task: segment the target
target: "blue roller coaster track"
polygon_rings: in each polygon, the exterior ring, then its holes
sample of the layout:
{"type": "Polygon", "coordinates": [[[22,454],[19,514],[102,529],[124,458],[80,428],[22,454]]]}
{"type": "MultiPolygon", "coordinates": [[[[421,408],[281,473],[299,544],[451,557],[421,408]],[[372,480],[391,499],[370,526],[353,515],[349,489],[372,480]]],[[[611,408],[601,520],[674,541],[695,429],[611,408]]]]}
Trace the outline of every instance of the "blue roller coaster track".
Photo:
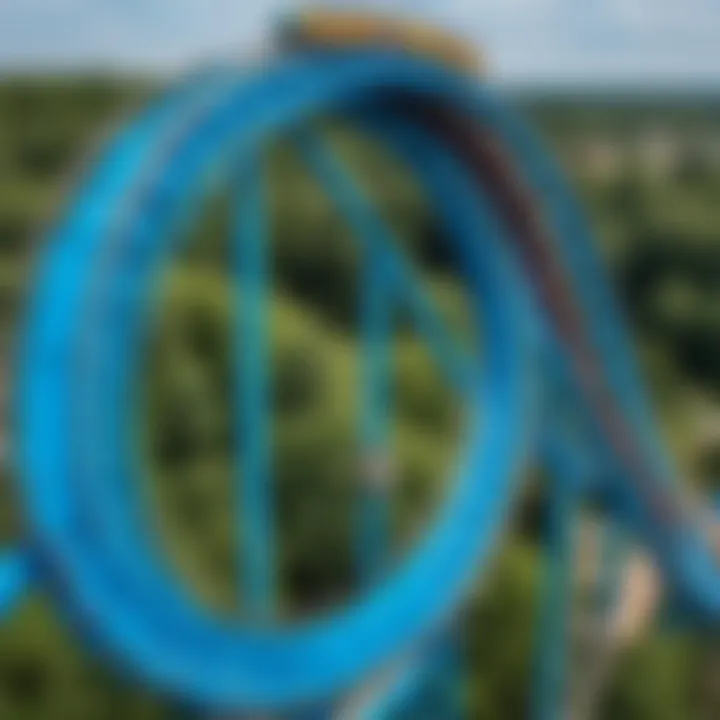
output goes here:
{"type": "MultiPolygon", "coordinates": [[[[21,491],[28,524],[24,544],[6,554],[0,575],[0,610],[9,610],[30,584],[42,584],[87,640],[137,675],[182,700],[216,710],[276,712],[332,707],[378,672],[450,632],[445,625],[499,545],[526,468],[541,465],[552,475],[548,536],[551,559],[543,602],[534,715],[558,718],[566,669],[564,649],[572,558],[572,523],[584,498],[600,499],[610,521],[647,548],[684,613],[710,623],[720,619],[720,561],[664,450],[621,317],[580,208],[558,170],[525,125],[487,83],[400,49],[358,48],[283,53],[256,71],[218,69],[194,76],[153,104],[117,134],[87,174],[51,237],[30,296],[17,373],[15,411],[21,491]],[[267,431],[267,206],[263,156],[274,137],[290,137],[303,161],[347,220],[366,263],[361,309],[363,371],[362,443],[369,459],[368,474],[382,474],[386,437],[388,302],[402,303],[445,375],[470,407],[469,427],[455,484],[436,520],[407,561],[352,603],[326,616],[289,627],[271,624],[277,589],[273,569],[272,459],[267,431]],[[192,599],[155,548],[133,478],[139,473],[127,429],[133,411],[131,385],[146,346],[152,289],[205,196],[223,182],[236,189],[233,270],[241,280],[237,335],[246,361],[238,364],[233,401],[239,416],[238,526],[244,537],[240,571],[245,575],[253,623],[242,627],[215,615],[192,599]],[[483,358],[472,357],[453,341],[377,210],[313,123],[331,113],[367,134],[412,170],[430,199],[462,269],[483,334],[483,358]]],[[[372,576],[382,561],[387,530],[383,503],[366,497],[358,563],[364,576],[372,576]]],[[[366,706],[366,717],[390,714],[422,685],[426,662],[400,671],[400,678],[366,706]]]]}

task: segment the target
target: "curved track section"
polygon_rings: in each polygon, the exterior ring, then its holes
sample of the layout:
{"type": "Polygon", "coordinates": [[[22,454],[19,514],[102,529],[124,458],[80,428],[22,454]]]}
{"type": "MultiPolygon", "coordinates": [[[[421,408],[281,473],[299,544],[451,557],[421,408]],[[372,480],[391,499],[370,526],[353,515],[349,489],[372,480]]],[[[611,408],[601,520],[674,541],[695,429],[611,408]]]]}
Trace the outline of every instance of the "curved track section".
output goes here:
{"type": "Polygon", "coordinates": [[[498,541],[523,470],[540,444],[541,434],[565,434],[554,403],[543,402],[543,388],[562,383],[570,410],[584,419],[580,443],[598,467],[611,465],[605,491],[618,515],[652,550],[668,581],[694,612],[720,617],[720,568],[684,504],[662,451],[617,310],[576,205],[556,170],[521,123],[488,89],[432,63],[398,53],[356,51],[284,58],[255,76],[219,71],[178,89],[139,118],[112,143],[82,187],[50,245],[31,303],[22,358],[18,403],[24,493],[37,571],[86,633],[129,668],[175,694],[219,708],[281,709],[335,699],[433,634],[461,599],[498,541]],[[328,617],[295,628],[239,628],[212,616],[188,597],[154,551],[130,480],[137,471],[128,455],[128,388],[147,334],[145,310],[152,285],[196,202],[214,183],[257,161],[257,151],[279,134],[294,137],[310,169],[333,190],[344,209],[367,218],[367,208],[347,184],[337,160],[307,127],[331,111],[373,134],[412,168],[434,203],[466,275],[488,343],[482,365],[449,352],[400,258],[385,251],[384,267],[455,384],[476,408],[458,482],[435,524],[406,565],[358,601],[328,617]]]}

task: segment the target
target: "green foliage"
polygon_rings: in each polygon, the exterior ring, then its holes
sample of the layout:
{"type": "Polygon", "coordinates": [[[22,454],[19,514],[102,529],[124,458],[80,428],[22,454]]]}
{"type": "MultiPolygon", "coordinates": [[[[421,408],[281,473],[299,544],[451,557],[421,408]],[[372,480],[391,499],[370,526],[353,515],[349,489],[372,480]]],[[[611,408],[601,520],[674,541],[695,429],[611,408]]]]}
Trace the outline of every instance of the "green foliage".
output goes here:
{"type": "Polygon", "coordinates": [[[610,718],[626,718],[634,720],[691,720],[703,717],[693,705],[691,688],[693,677],[693,649],[686,640],[670,637],[661,637],[651,639],[635,648],[623,658],[617,670],[617,681],[613,690],[604,703],[604,714],[610,718]]]}

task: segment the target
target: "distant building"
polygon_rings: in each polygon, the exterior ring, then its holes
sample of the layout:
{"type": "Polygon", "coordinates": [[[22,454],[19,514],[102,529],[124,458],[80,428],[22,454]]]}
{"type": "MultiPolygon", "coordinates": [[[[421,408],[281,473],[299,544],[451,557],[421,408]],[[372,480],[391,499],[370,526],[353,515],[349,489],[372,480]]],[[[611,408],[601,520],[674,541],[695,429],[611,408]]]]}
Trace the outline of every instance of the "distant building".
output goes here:
{"type": "Polygon", "coordinates": [[[627,154],[620,144],[609,139],[600,137],[592,137],[580,141],[576,147],[572,149],[570,162],[577,175],[583,179],[598,182],[611,182],[617,179],[623,172],[626,166],[627,154]]]}
{"type": "Polygon", "coordinates": [[[720,135],[704,136],[699,140],[698,145],[699,152],[709,167],[713,169],[720,169],[720,135]]]}
{"type": "Polygon", "coordinates": [[[677,137],[670,131],[654,128],[642,132],[635,143],[634,154],[638,169],[645,174],[660,179],[674,175],[683,162],[685,151],[677,137]]]}

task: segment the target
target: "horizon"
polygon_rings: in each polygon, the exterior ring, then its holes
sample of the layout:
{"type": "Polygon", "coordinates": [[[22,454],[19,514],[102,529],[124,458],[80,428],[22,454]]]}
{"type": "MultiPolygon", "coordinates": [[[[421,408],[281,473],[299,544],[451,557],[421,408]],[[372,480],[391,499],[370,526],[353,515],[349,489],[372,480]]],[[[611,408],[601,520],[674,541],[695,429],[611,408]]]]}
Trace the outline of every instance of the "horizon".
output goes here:
{"type": "MultiPolygon", "coordinates": [[[[512,96],[527,100],[536,97],[544,101],[556,100],[560,102],[568,101],[609,103],[622,102],[627,105],[674,101],[678,103],[698,101],[720,103],[720,81],[706,84],[651,83],[628,80],[615,82],[602,79],[592,79],[583,83],[563,80],[537,82],[522,80],[503,80],[489,76],[487,82],[512,96]]],[[[152,85],[167,85],[180,81],[188,75],[212,66],[225,67],[227,63],[199,63],[192,67],[169,71],[164,71],[146,67],[84,66],[58,68],[36,67],[0,68],[0,86],[22,81],[27,82],[87,82],[148,83],[152,85]]],[[[230,65],[241,67],[240,60],[230,65]]]]}

